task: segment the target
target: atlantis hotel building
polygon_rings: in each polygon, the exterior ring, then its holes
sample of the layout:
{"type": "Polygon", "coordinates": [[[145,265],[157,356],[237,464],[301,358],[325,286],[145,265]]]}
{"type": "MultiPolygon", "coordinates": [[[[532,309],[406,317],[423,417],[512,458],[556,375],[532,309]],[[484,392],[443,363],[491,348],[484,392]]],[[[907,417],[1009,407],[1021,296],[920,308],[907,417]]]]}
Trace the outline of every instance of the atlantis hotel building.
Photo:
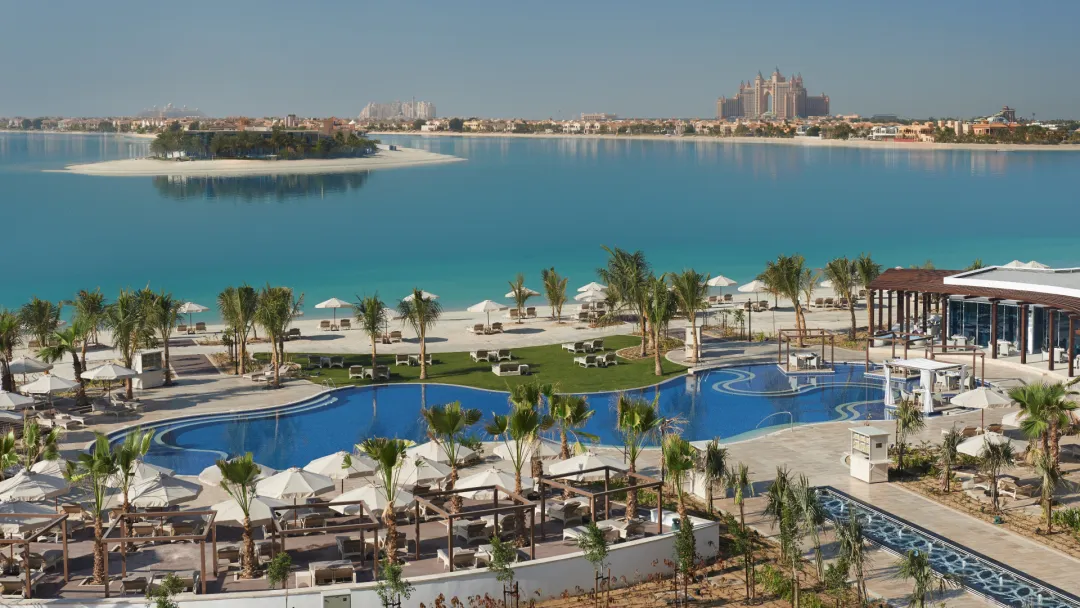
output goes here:
{"type": "Polygon", "coordinates": [[[767,81],[760,72],[752,82],[742,82],[737,94],[733,98],[720,97],[717,101],[717,119],[738,118],[756,119],[769,118],[781,120],[799,117],[828,116],[830,101],[828,95],[808,96],[801,75],[795,75],[790,78],[783,77],[777,68],[767,81]]]}

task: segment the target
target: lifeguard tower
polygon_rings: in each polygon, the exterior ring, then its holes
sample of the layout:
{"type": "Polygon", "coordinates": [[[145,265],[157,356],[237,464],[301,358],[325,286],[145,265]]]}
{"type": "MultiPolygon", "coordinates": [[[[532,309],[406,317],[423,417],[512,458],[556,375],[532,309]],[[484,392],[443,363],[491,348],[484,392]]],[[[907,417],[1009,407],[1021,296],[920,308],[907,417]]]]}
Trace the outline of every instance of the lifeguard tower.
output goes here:
{"type": "Polygon", "coordinates": [[[850,428],[850,450],[849,459],[851,476],[867,483],[879,483],[888,481],[888,473],[890,462],[888,450],[889,431],[871,426],[859,426],[850,428]]]}

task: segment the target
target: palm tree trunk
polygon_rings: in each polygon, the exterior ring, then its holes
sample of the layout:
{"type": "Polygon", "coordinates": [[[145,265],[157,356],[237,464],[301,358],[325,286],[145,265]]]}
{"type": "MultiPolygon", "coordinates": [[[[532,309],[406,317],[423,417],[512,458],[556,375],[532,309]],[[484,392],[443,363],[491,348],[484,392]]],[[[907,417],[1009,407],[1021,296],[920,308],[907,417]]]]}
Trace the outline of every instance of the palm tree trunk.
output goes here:
{"type": "Polygon", "coordinates": [[[170,349],[168,336],[163,334],[163,343],[164,372],[165,386],[168,386],[172,384],[172,376],[170,366],[170,349]]]}
{"type": "MultiPolygon", "coordinates": [[[[125,380],[125,391],[126,399],[129,401],[133,399],[133,379],[129,378],[125,380]]],[[[130,367],[130,361],[129,364],[130,367]]]]}
{"type": "Polygon", "coordinates": [[[397,524],[395,512],[393,508],[385,508],[383,514],[384,525],[387,527],[386,541],[384,548],[387,560],[392,564],[397,562],[396,540],[397,538],[397,524]]]}
{"type": "Polygon", "coordinates": [[[654,324],[653,331],[654,341],[653,347],[654,353],[654,372],[656,376],[662,376],[663,372],[661,360],[661,339],[659,331],[659,327],[654,324]]]}
{"type": "Polygon", "coordinates": [[[247,341],[246,332],[239,335],[239,346],[238,350],[239,354],[239,375],[243,376],[246,372],[246,349],[247,341]]]}
{"type": "Polygon", "coordinates": [[[647,354],[647,343],[648,339],[647,326],[647,321],[645,317],[643,308],[639,308],[639,317],[641,325],[641,342],[640,355],[643,359],[647,354]]]}
{"type": "Polygon", "coordinates": [[[421,325],[420,337],[420,354],[419,356],[421,369],[419,379],[423,380],[427,379],[426,348],[426,332],[421,325]]]}
{"type": "Polygon", "coordinates": [[[94,521],[94,539],[93,560],[92,583],[96,585],[102,585],[107,583],[105,565],[105,558],[104,543],[102,542],[103,534],[103,528],[100,513],[96,513],[94,521]]]}
{"type": "MultiPolygon", "coordinates": [[[[456,463],[452,463],[449,479],[445,488],[446,492],[454,489],[459,478],[459,473],[456,463]]],[[[450,501],[450,512],[456,514],[461,512],[462,504],[462,496],[459,494],[453,494],[450,501]]]]}
{"type": "Polygon", "coordinates": [[[1046,532],[1049,534],[1052,532],[1052,505],[1051,498],[1052,497],[1048,496],[1043,499],[1043,504],[1044,516],[1047,528],[1046,532]]]}
{"type": "Polygon", "coordinates": [[[279,371],[281,363],[281,359],[278,348],[278,340],[276,335],[272,335],[272,358],[272,362],[274,374],[274,388],[280,388],[280,376],[279,371]]]}
{"type": "Polygon", "coordinates": [[[853,341],[856,336],[856,317],[853,300],[850,295],[848,299],[849,304],[849,308],[851,321],[851,329],[850,336],[853,341]]]}
{"type": "Polygon", "coordinates": [[[246,514],[243,521],[242,543],[243,543],[241,566],[241,578],[250,579],[255,577],[255,571],[256,559],[250,519],[246,514]]]}
{"type": "Polygon", "coordinates": [[[374,332],[371,337],[371,363],[373,370],[376,365],[377,355],[377,342],[374,332]]]}
{"type": "Polygon", "coordinates": [[[1058,421],[1056,419],[1052,421],[1049,432],[1051,445],[1050,448],[1051,452],[1050,453],[1054,466],[1058,465],[1060,458],[1060,437],[1058,421]]]}
{"type": "Polygon", "coordinates": [[[565,460],[570,458],[570,455],[567,435],[565,429],[560,429],[560,454],[559,456],[560,460],[565,460]]]}
{"type": "MultiPolygon", "coordinates": [[[[627,491],[626,512],[626,518],[628,522],[636,516],[638,501],[637,489],[627,491]]],[[[628,472],[632,474],[636,474],[636,462],[632,459],[629,463],[628,472]]],[[[632,475],[628,478],[633,479],[632,475]]]]}
{"type": "Polygon", "coordinates": [[[699,349],[698,336],[696,330],[696,310],[688,312],[691,322],[692,335],[694,342],[694,347],[692,353],[692,362],[697,364],[699,357],[699,349]]]}
{"type": "Polygon", "coordinates": [[[73,365],[73,370],[78,383],[76,390],[76,403],[81,406],[87,404],[87,399],[85,389],[85,381],[82,377],[83,366],[77,352],[72,349],[73,365]]]}

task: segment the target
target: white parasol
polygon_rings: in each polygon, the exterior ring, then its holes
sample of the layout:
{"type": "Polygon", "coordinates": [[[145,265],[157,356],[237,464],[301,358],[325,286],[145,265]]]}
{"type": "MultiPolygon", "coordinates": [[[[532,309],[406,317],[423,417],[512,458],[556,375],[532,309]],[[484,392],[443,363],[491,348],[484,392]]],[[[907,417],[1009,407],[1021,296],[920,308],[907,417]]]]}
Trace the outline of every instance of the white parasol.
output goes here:
{"type": "MultiPolygon", "coordinates": [[[[222,479],[222,475],[219,467],[215,463],[201,471],[198,478],[201,483],[207,486],[220,486],[222,479]]],[[[255,463],[261,471],[255,476],[256,481],[264,479],[277,473],[277,470],[267,466],[255,463]]]]}
{"type": "MultiPolygon", "coordinates": [[[[422,290],[420,292],[421,297],[426,300],[434,300],[439,298],[439,296],[422,290]]],[[[407,302],[411,302],[415,297],[415,293],[411,293],[403,298],[402,297],[402,301],[407,302]]]]}
{"type": "Polygon", "coordinates": [[[347,451],[340,451],[323,457],[312,460],[304,467],[305,471],[328,477],[335,480],[341,480],[343,489],[344,479],[371,475],[377,468],[375,463],[367,456],[354,454],[350,455],[347,451]],[[351,462],[349,468],[343,467],[347,456],[351,462]]]}
{"type": "MultiPolygon", "coordinates": [[[[421,457],[433,462],[449,464],[449,460],[446,455],[442,447],[436,441],[429,441],[422,444],[411,447],[406,450],[407,457],[411,459],[421,457]]],[[[475,452],[467,447],[459,445],[456,451],[459,466],[464,461],[468,460],[475,452]]]]}
{"type": "Polygon", "coordinates": [[[981,409],[981,426],[985,426],[985,410],[989,408],[1005,407],[1012,404],[1012,400],[986,387],[980,387],[961,393],[951,398],[951,403],[963,407],[981,409]]]}
{"type": "Polygon", "coordinates": [[[348,302],[339,299],[335,297],[319,303],[315,305],[315,308],[320,309],[333,309],[333,325],[336,326],[336,310],[340,308],[350,308],[353,306],[348,302]]]}
{"type": "Polygon", "coordinates": [[[178,310],[179,313],[188,315],[188,325],[191,326],[191,315],[208,311],[208,307],[189,301],[181,305],[178,310]]]}
{"type": "Polygon", "coordinates": [[[292,467],[266,478],[256,484],[256,494],[284,500],[306,498],[334,488],[335,484],[329,477],[301,469],[297,467],[292,467]]]}
{"type": "Polygon", "coordinates": [[[600,284],[596,282],[591,282],[577,289],[578,292],[595,291],[605,291],[609,288],[607,286],[600,284]]]}
{"type": "Polygon", "coordinates": [[[34,381],[19,387],[20,391],[29,394],[49,394],[67,391],[74,389],[78,384],[69,380],[49,374],[46,374],[34,381]]]}
{"type": "Polygon", "coordinates": [[[26,501],[32,502],[54,498],[67,492],[70,487],[67,481],[60,477],[29,472],[24,469],[12,477],[0,483],[0,500],[5,502],[26,501]]]}
{"type": "Polygon", "coordinates": [[[33,407],[35,403],[34,399],[20,394],[6,391],[0,391],[0,410],[19,410],[33,407]]]}
{"type": "Polygon", "coordinates": [[[43,515],[42,519],[27,519],[17,520],[5,517],[0,519],[0,532],[10,535],[19,535],[43,526],[47,524],[49,520],[58,517],[55,508],[40,504],[19,502],[0,503],[0,515],[22,514],[31,515],[43,515]]]}
{"type": "Polygon", "coordinates": [[[722,275],[716,275],[708,280],[706,283],[707,286],[712,287],[721,287],[719,288],[735,285],[737,282],[733,280],[722,275]]]}
{"type": "Polygon", "coordinates": [[[129,495],[129,502],[137,507],[163,507],[178,504],[192,500],[198,496],[202,489],[200,485],[173,477],[162,476],[154,479],[146,479],[131,488],[129,495]]]}
{"type": "MultiPolygon", "coordinates": [[[[486,486],[498,485],[507,490],[513,491],[515,487],[515,475],[495,468],[491,468],[458,480],[455,485],[455,490],[469,490],[469,488],[479,488],[486,486]]],[[[494,495],[494,490],[490,489],[458,492],[461,496],[478,500],[491,499],[494,495]]],[[[522,476],[521,483],[522,489],[532,488],[534,484],[532,477],[522,476]]],[[[507,497],[504,492],[500,492],[500,497],[507,497]]]]}
{"type": "Polygon", "coordinates": [[[1012,443],[1013,447],[1017,454],[1022,453],[1026,448],[1026,443],[1014,440],[999,433],[989,432],[966,439],[957,446],[958,452],[972,456],[979,457],[983,450],[985,445],[990,444],[995,444],[1012,443]]]}
{"type": "MultiPolygon", "coordinates": [[[[522,450],[525,459],[531,459],[538,443],[539,449],[537,452],[539,458],[554,458],[559,456],[561,449],[559,444],[547,439],[541,439],[537,443],[525,445],[522,450]]],[[[514,439],[508,442],[502,442],[493,449],[493,454],[503,460],[512,460],[517,452],[517,443],[514,439]]]]}
{"type": "MultiPolygon", "coordinates": [[[[272,514],[271,507],[279,507],[290,506],[290,503],[267,497],[257,496],[252,498],[249,504],[249,514],[250,524],[254,527],[268,525],[272,520],[272,514]]],[[[236,500],[230,499],[210,506],[212,510],[216,511],[215,523],[231,524],[233,523],[242,525],[244,518],[244,514],[236,500]]],[[[277,511],[278,518],[283,518],[291,516],[291,511],[277,511]]]]}
{"type": "MultiPolygon", "coordinates": [[[[148,463],[142,460],[136,460],[133,465],[133,475],[131,485],[132,487],[142,483],[152,481],[175,474],[174,470],[148,463]]],[[[120,483],[119,474],[109,479],[107,483],[108,487],[120,487],[120,483]]]]}
{"type": "Polygon", "coordinates": [[[481,312],[487,313],[487,324],[490,328],[490,312],[505,310],[507,307],[494,301],[490,300],[485,300],[467,308],[467,311],[476,313],[481,312]]]}
{"type": "Polygon", "coordinates": [[[111,381],[131,378],[137,376],[138,372],[122,366],[111,363],[110,363],[82,372],[81,376],[83,379],[95,381],[111,381]]]}
{"type": "MultiPolygon", "coordinates": [[[[385,492],[381,486],[371,485],[365,485],[344,493],[330,501],[330,509],[343,514],[354,514],[359,512],[359,505],[335,505],[335,503],[362,501],[369,512],[378,513],[384,510],[389,503],[385,492]]],[[[403,489],[399,488],[396,493],[394,503],[394,509],[401,509],[410,505],[414,499],[413,494],[403,489]]]]}
{"type": "Polygon", "coordinates": [[[46,372],[52,369],[54,366],[29,357],[18,357],[11,360],[9,364],[9,369],[12,374],[19,374],[23,375],[46,372]]]}
{"type": "Polygon", "coordinates": [[[606,300],[607,296],[606,292],[602,290],[588,290],[580,293],[574,297],[574,301],[585,302],[597,302],[606,300]]]}
{"type": "Polygon", "coordinates": [[[451,468],[449,464],[441,463],[421,457],[409,457],[401,467],[397,478],[399,486],[406,487],[414,487],[418,485],[427,485],[433,483],[438,483],[446,479],[451,474],[451,468]]]}
{"type": "Polygon", "coordinates": [[[554,476],[568,475],[562,480],[585,481],[604,480],[604,471],[595,471],[590,473],[571,475],[577,471],[607,466],[625,472],[629,467],[619,459],[587,452],[569,459],[550,463],[547,467],[548,474],[554,476]]]}
{"type": "MultiPolygon", "coordinates": [[[[527,296],[532,297],[542,295],[536,291],[526,287],[527,288],[523,288],[523,291],[527,296]]],[[[504,298],[514,298],[516,293],[512,291],[505,294],[504,298]]]]}

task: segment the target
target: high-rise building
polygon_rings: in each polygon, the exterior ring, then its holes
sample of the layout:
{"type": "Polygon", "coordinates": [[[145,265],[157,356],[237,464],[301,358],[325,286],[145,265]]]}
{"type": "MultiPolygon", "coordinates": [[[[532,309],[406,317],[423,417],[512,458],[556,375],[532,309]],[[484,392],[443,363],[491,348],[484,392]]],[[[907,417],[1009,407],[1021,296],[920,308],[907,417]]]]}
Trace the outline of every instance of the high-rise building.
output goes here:
{"type": "Polygon", "coordinates": [[[421,119],[428,120],[436,118],[436,112],[435,105],[430,102],[413,100],[404,102],[398,101],[387,103],[368,103],[359,114],[359,119],[393,120],[397,119],[404,120],[421,119]]]}
{"type": "Polygon", "coordinates": [[[768,80],[760,72],[752,82],[741,82],[738,93],[733,98],[721,97],[717,100],[717,118],[743,118],[758,119],[762,118],[789,119],[798,117],[825,116],[829,114],[830,99],[827,95],[809,96],[803,84],[801,74],[786,78],[782,76],[777,68],[768,80]]]}

